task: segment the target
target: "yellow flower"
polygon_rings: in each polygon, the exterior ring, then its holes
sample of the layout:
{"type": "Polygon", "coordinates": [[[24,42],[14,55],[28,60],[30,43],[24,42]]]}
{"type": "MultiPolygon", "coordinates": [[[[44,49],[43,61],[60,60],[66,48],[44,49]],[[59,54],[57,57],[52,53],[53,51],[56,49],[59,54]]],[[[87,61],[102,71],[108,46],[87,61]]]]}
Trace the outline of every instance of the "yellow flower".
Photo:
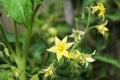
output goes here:
{"type": "Polygon", "coordinates": [[[47,69],[43,69],[39,72],[42,73],[44,73],[44,76],[45,78],[49,76],[54,77],[55,77],[54,68],[54,67],[52,63],[47,69]]]}
{"type": "Polygon", "coordinates": [[[73,33],[69,36],[72,37],[76,40],[74,41],[79,41],[84,34],[86,32],[82,31],[76,30],[73,29],[73,33]]]}
{"type": "Polygon", "coordinates": [[[93,13],[97,12],[98,10],[99,12],[98,16],[101,16],[104,20],[105,16],[104,18],[105,10],[106,10],[103,5],[102,3],[97,3],[97,5],[96,6],[92,5],[91,8],[93,9],[93,13]]]}
{"type": "Polygon", "coordinates": [[[70,52],[68,55],[69,55],[69,59],[72,59],[77,62],[83,64],[81,65],[85,65],[87,67],[89,62],[94,62],[95,61],[92,57],[93,54],[94,56],[95,52],[95,51],[91,54],[86,54],[79,52],[81,51],[76,50],[74,54],[70,52]]]}
{"type": "Polygon", "coordinates": [[[52,48],[47,49],[48,51],[56,53],[57,57],[58,62],[62,57],[63,56],[68,57],[68,53],[67,49],[68,49],[73,45],[72,41],[71,43],[67,43],[67,35],[62,41],[60,40],[56,37],[55,38],[55,46],[51,47],[52,48]]]}
{"type": "Polygon", "coordinates": [[[71,52],[67,55],[70,57],[67,58],[72,59],[74,59],[72,60],[78,61],[81,56],[81,54],[77,49],[74,54],[71,52]]]}
{"type": "Polygon", "coordinates": [[[94,62],[95,61],[92,57],[92,55],[94,55],[96,51],[95,51],[91,54],[82,54],[82,58],[80,59],[80,63],[84,65],[85,64],[87,68],[89,62],[94,62]]]}
{"type": "Polygon", "coordinates": [[[100,33],[104,36],[106,31],[109,31],[107,27],[104,27],[107,25],[108,21],[106,21],[106,22],[100,25],[99,25],[96,27],[100,33]]]}

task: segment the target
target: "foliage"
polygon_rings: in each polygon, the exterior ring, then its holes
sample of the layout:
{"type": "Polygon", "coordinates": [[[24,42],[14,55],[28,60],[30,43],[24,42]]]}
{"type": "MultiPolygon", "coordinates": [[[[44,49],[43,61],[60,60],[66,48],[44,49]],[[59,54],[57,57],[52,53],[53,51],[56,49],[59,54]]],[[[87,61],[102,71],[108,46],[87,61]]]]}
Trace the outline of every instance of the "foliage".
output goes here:
{"type": "Polygon", "coordinates": [[[3,2],[4,8],[5,9],[7,13],[7,17],[8,16],[12,18],[18,23],[24,25],[25,27],[29,27],[31,25],[29,25],[31,22],[32,9],[32,5],[30,1],[31,0],[16,0],[18,1],[14,0],[1,0],[2,4],[3,2]]]}

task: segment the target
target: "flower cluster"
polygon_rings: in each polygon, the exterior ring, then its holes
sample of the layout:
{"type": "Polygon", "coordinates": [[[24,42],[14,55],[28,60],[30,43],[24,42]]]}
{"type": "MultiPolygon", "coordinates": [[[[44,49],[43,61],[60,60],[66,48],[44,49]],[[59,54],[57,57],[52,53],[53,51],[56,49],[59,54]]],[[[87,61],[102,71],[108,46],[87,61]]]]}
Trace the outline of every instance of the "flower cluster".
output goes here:
{"type": "Polygon", "coordinates": [[[76,50],[74,51],[76,52],[71,53],[73,52],[70,52],[69,57],[69,59],[72,59],[77,62],[81,64],[86,66],[87,67],[89,62],[93,62],[96,61],[92,58],[93,57],[91,56],[95,54],[95,50],[92,54],[89,54],[81,53],[80,51],[76,50]]]}
{"type": "Polygon", "coordinates": [[[48,51],[56,53],[57,57],[57,59],[59,62],[62,57],[63,56],[64,56],[69,59],[74,60],[76,62],[78,62],[82,64],[83,66],[85,64],[87,68],[88,64],[88,62],[93,62],[94,60],[91,55],[92,54],[86,54],[82,53],[78,50],[75,49],[74,51],[74,49],[71,51],[66,50],[68,49],[73,45],[75,44],[73,42],[67,43],[67,35],[61,42],[56,36],[55,39],[55,46],[51,47],[52,48],[47,49],[48,51]]]}
{"type": "MultiPolygon", "coordinates": [[[[81,51],[77,49],[76,50],[76,45],[78,45],[83,39],[81,38],[84,38],[86,33],[91,29],[94,28],[96,28],[100,34],[101,33],[104,36],[107,30],[108,31],[109,31],[107,27],[106,26],[108,22],[107,19],[105,22],[99,25],[94,26],[92,27],[86,26],[86,29],[84,31],[80,31],[77,29],[78,30],[73,29],[73,33],[68,37],[74,38],[74,42],[67,42],[67,40],[68,36],[64,37],[63,40],[60,40],[56,35],[55,40],[55,45],[52,47],[46,50],[50,52],[56,53],[57,60],[60,64],[62,58],[64,58],[63,60],[71,62],[72,65],[75,65],[72,63],[76,63],[75,64],[87,67],[88,65],[88,63],[96,61],[95,60],[95,59],[91,57],[95,54],[96,51],[94,51],[94,52],[90,54],[86,53],[84,53],[81,51]]],[[[105,16],[104,16],[106,8],[105,10],[104,6],[100,3],[97,3],[97,5],[92,5],[89,9],[89,11],[91,7],[92,8],[92,12],[95,13],[98,11],[99,11],[98,17],[99,16],[101,16],[103,19],[104,21],[105,16]]],[[[45,77],[50,76],[54,77],[55,76],[53,72],[54,67],[50,65],[48,68],[43,70],[42,72],[45,73],[45,77]]],[[[89,25],[88,23],[87,25],[89,25]]]]}
{"type": "MultiPolygon", "coordinates": [[[[101,16],[103,19],[104,21],[105,17],[105,12],[106,8],[104,7],[102,3],[97,3],[97,5],[93,5],[92,3],[91,8],[93,13],[96,13],[98,10],[99,12],[98,16],[101,16]]],[[[106,31],[109,31],[107,27],[106,26],[108,22],[107,19],[105,22],[101,24],[96,26],[96,28],[98,31],[99,32],[104,36],[106,31]]]]}

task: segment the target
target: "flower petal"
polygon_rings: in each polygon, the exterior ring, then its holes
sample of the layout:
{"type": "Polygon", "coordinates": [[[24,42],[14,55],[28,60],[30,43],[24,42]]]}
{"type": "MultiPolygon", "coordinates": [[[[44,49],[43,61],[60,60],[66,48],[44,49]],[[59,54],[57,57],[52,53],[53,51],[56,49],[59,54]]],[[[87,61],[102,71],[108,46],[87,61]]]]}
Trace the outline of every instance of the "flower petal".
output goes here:
{"type": "Polygon", "coordinates": [[[88,62],[85,63],[85,68],[89,67],[88,66],[88,62]]]}
{"type": "Polygon", "coordinates": [[[65,46],[65,49],[67,49],[71,47],[74,43],[72,41],[71,43],[67,43],[65,46]]]}
{"type": "Polygon", "coordinates": [[[96,51],[95,49],[94,52],[90,55],[95,55],[96,51]]]}
{"type": "Polygon", "coordinates": [[[58,63],[59,61],[62,57],[62,53],[58,52],[60,53],[55,54],[57,55],[57,57],[58,63]]]}
{"type": "Polygon", "coordinates": [[[86,57],[86,60],[89,62],[94,62],[95,60],[94,59],[90,57],[86,57]]]}
{"type": "Polygon", "coordinates": [[[55,45],[57,45],[61,43],[61,42],[57,36],[55,38],[55,45]]]}
{"type": "Polygon", "coordinates": [[[46,50],[48,51],[56,53],[57,52],[57,48],[58,47],[54,46],[46,50]]]}
{"type": "Polygon", "coordinates": [[[68,51],[64,51],[62,52],[65,57],[69,58],[68,51]]]}
{"type": "Polygon", "coordinates": [[[62,41],[63,44],[64,42],[64,45],[67,41],[67,35],[62,41]]]}

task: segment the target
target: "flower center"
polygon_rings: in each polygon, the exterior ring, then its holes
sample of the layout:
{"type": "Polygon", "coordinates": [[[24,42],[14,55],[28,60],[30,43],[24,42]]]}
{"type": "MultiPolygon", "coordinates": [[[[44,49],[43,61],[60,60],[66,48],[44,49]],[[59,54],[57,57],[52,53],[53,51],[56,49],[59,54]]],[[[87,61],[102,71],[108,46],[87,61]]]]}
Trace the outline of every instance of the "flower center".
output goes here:
{"type": "Polygon", "coordinates": [[[63,51],[64,50],[64,46],[65,45],[62,44],[58,45],[58,49],[59,51],[63,51]]]}

